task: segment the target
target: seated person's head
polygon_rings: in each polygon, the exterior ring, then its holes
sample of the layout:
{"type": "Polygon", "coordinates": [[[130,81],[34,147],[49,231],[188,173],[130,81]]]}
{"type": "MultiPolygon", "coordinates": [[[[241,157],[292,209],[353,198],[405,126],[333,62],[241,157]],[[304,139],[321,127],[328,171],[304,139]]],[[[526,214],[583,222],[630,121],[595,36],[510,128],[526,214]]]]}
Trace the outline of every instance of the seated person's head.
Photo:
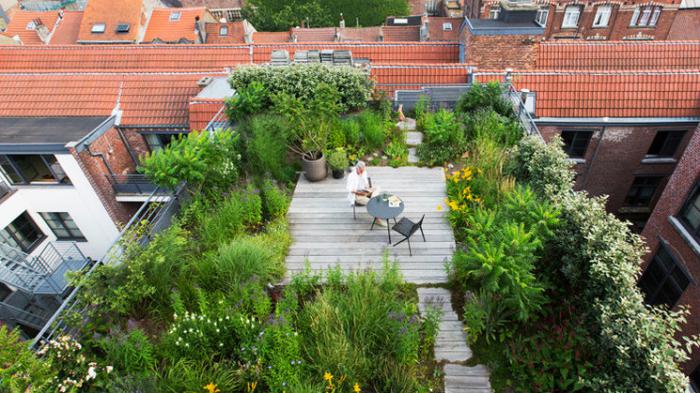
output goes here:
{"type": "Polygon", "coordinates": [[[362,161],[358,161],[355,165],[356,172],[358,175],[362,175],[364,173],[366,164],[362,161]]]}

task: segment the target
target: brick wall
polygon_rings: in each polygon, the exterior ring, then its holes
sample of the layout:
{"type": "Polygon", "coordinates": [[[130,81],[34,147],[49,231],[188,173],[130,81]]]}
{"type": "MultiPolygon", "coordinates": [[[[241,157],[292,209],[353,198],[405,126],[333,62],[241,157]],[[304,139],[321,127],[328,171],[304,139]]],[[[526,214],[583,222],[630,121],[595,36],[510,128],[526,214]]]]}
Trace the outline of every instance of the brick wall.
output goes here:
{"type": "MultiPolygon", "coordinates": [[[[642,163],[657,131],[670,129],[674,130],[687,129],[691,130],[695,127],[621,126],[554,126],[540,125],[539,129],[546,141],[559,134],[564,130],[591,130],[593,134],[584,157],[585,162],[576,164],[575,168],[577,173],[576,188],[587,191],[592,195],[609,195],[607,210],[624,218],[642,223],[651,212],[675,167],[675,163],[654,164],[642,163]],[[649,208],[632,208],[625,205],[625,199],[634,180],[637,175],[656,175],[664,177],[649,208]]],[[[692,135],[691,131],[687,132],[676,153],[676,158],[680,157],[692,135]]]]}
{"type": "Polygon", "coordinates": [[[132,152],[137,158],[142,156],[149,152],[150,150],[142,134],[138,130],[134,129],[122,129],[122,132],[130,147],[132,152]]]}
{"type": "Polygon", "coordinates": [[[700,8],[695,8],[693,9],[682,9],[677,11],[676,15],[668,34],[668,40],[700,40],[700,8]]]}
{"type": "Polygon", "coordinates": [[[529,35],[475,35],[471,34],[468,28],[465,28],[464,41],[465,39],[465,62],[471,64],[475,64],[481,69],[500,69],[511,68],[521,70],[531,69],[534,64],[538,46],[541,36],[529,35]]]}
{"type": "MultiPolygon", "coordinates": [[[[690,306],[691,315],[681,334],[687,336],[700,333],[700,287],[697,283],[700,282],[700,256],[692,251],[692,250],[669,221],[669,216],[677,215],[684,204],[694,186],[700,179],[700,128],[693,132],[692,138],[677,166],[643,231],[642,235],[647,243],[649,250],[642,263],[642,268],[646,268],[659,248],[661,239],[668,243],[671,252],[679,263],[682,264],[696,282],[690,284],[678,301],[677,306],[684,305],[690,306]]],[[[682,366],[687,375],[691,373],[696,366],[700,365],[700,351],[694,350],[690,360],[682,366]]]]}
{"type": "Polygon", "coordinates": [[[138,207],[131,204],[117,202],[115,193],[108,177],[109,173],[107,163],[115,174],[132,173],[135,169],[135,164],[132,160],[126,147],[119,136],[116,128],[112,128],[90,144],[89,151],[87,149],[80,152],[71,149],[71,153],[76,159],[82,168],[113,221],[119,225],[126,224],[138,207]],[[104,159],[97,154],[104,155],[104,159]]]}

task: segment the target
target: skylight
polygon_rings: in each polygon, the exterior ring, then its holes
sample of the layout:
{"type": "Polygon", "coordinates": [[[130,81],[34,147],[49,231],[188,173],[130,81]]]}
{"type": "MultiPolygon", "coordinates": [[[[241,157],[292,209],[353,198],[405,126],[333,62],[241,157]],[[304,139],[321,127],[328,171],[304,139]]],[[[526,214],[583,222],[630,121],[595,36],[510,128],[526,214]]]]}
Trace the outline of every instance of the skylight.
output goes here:
{"type": "Polygon", "coordinates": [[[170,15],[169,19],[171,22],[175,21],[179,21],[181,17],[181,12],[177,11],[179,12],[171,12],[170,15]]]}
{"type": "Polygon", "coordinates": [[[222,36],[227,36],[228,34],[228,27],[226,26],[221,26],[219,35],[222,36]]]}
{"type": "Polygon", "coordinates": [[[93,33],[104,33],[106,28],[106,25],[103,23],[97,23],[93,24],[91,31],[93,33]]]}
{"type": "Polygon", "coordinates": [[[453,28],[452,23],[448,22],[446,22],[442,24],[443,31],[452,31],[453,28]]]}
{"type": "Polygon", "coordinates": [[[36,28],[36,23],[34,21],[30,21],[26,26],[26,30],[35,30],[36,28]]]}
{"type": "Polygon", "coordinates": [[[394,20],[394,24],[398,25],[401,24],[408,24],[408,19],[406,18],[395,18],[394,20]]]}
{"type": "Polygon", "coordinates": [[[130,24],[129,23],[125,23],[123,24],[118,24],[116,31],[118,33],[125,33],[129,32],[130,28],[130,24]]]}

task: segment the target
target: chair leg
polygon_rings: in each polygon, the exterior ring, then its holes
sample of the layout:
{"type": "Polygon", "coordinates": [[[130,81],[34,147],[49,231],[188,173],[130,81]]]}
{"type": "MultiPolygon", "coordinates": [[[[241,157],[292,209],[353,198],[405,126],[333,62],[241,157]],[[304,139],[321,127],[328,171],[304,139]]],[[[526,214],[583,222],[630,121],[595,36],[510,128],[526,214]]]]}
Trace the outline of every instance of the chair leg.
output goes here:
{"type": "Polygon", "coordinates": [[[399,244],[400,244],[405,241],[409,239],[407,238],[405,238],[403,239],[398,242],[392,245],[394,246],[394,247],[398,245],[399,244]]]}
{"type": "Polygon", "coordinates": [[[419,227],[423,238],[424,242],[426,242],[426,240],[423,230],[422,225],[419,227]]]}
{"type": "Polygon", "coordinates": [[[356,220],[356,207],[353,203],[352,209],[353,207],[353,219],[356,220]]]}
{"type": "Polygon", "coordinates": [[[409,254],[412,258],[412,250],[411,248],[410,237],[408,238],[407,239],[409,250],[409,254]]]}

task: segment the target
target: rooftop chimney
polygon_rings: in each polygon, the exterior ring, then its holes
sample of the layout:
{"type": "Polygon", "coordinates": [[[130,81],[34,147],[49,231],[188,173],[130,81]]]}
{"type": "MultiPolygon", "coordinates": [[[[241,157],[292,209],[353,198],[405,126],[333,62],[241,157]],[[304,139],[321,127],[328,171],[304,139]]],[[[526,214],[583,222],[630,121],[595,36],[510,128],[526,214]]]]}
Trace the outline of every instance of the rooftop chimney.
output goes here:
{"type": "Polygon", "coordinates": [[[429,36],[429,18],[427,14],[427,13],[423,16],[422,20],[422,24],[420,28],[420,41],[428,41],[430,37],[429,36]]]}
{"type": "Polygon", "coordinates": [[[345,27],[345,22],[344,18],[343,13],[340,13],[340,18],[339,27],[342,29],[346,28],[345,27]]]}
{"type": "Polygon", "coordinates": [[[48,44],[49,43],[51,34],[47,26],[45,26],[40,18],[37,18],[32,21],[34,24],[35,28],[35,32],[36,32],[38,36],[44,44],[48,44]]]}

